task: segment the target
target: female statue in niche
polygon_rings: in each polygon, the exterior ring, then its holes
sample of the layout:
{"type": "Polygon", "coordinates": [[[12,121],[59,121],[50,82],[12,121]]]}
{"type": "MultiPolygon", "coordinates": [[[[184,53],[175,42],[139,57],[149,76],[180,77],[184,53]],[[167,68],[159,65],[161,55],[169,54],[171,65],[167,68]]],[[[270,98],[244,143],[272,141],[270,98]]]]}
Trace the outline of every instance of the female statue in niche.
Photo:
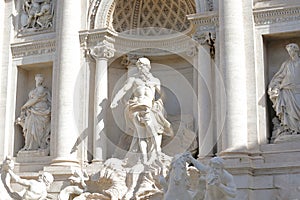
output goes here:
{"type": "Polygon", "coordinates": [[[283,129],[283,134],[295,134],[300,133],[300,71],[300,67],[299,46],[294,43],[286,45],[286,49],[290,56],[290,58],[283,63],[280,69],[274,76],[269,84],[268,93],[273,104],[273,107],[280,122],[280,125],[283,129]]]}
{"type": "Polygon", "coordinates": [[[36,84],[36,88],[30,91],[28,100],[21,108],[21,115],[17,119],[17,124],[22,126],[25,139],[25,146],[20,150],[23,151],[30,150],[47,149],[49,141],[50,131],[51,102],[51,96],[50,92],[47,88],[43,86],[44,76],[38,73],[35,77],[36,84]]]}

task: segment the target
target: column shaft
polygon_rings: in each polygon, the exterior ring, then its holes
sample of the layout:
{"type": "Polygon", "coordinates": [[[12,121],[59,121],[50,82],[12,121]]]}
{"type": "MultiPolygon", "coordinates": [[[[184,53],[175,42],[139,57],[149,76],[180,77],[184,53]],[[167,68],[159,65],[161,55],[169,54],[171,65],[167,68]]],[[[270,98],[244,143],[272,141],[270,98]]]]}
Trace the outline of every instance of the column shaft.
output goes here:
{"type": "Polygon", "coordinates": [[[198,67],[199,65],[198,72],[198,100],[199,110],[198,108],[199,116],[199,153],[199,157],[204,157],[212,154],[214,143],[213,138],[213,126],[212,121],[213,117],[212,98],[212,73],[211,58],[208,50],[206,50],[204,46],[200,46],[198,53],[198,67]]]}
{"type": "Polygon", "coordinates": [[[57,45],[57,59],[54,68],[54,75],[57,82],[57,88],[54,92],[54,108],[57,109],[55,119],[56,124],[55,133],[52,133],[55,141],[55,158],[53,161],[53,165],[70,165],[78,162],[76,152],[73,151],[74,146],[79,135],[77,126],[78,120],[76,119],[74,114],[79,111],[78,106],[75,105],[75,93],[79,91],[76,90],[76,82],[79,76],[80,64],[80,48],[78,31],[80,30],[81,14],[81,1],[65,0],[63,1],[57,1],[57,14],[58,18],[57,23],[57,38],[58,36],[57,45]]]}
{"type": "Polygon", "coordinates": [[[231,151],[245,148],[247,145],[247,105],[246,76],[244,36],[243,19],[243,2],[240,0],[224,0],[220,2],[220,67],[222,67],[224,72],[224,79],[226,90],[226,106],[227,112],[226,116],[225,133],[223,133],[222,142],[222,150],[230,149],[231,151]]]}
{"type": "Polygon", "coordinates": [[[93,158],[94,156],[93,162],[104,161],[106,158],[106,137],[105,132],[106,118],[106,113],[108,98],[108,72],[107,74],[108,68],[107,63],[107,59],[97,59],[96,64],[95,90],[94,113],[94,132],[93,147],[94,145],[93,154],[93,158]]]}
{"type": "Polygon", "coordinates": [[[91,53],[94,58],[95,58],[96,62],[95,84],[94,109],[94,127],[93,150],[93,162],[102,162],[106,160],[107,154],[107,142],[106,129],[107,125],[106,123],[107,119],[106,116],[106,112],[108,108],[108,59],[114,56],[113,44],[104,41],[95,46],[91,53]]]}

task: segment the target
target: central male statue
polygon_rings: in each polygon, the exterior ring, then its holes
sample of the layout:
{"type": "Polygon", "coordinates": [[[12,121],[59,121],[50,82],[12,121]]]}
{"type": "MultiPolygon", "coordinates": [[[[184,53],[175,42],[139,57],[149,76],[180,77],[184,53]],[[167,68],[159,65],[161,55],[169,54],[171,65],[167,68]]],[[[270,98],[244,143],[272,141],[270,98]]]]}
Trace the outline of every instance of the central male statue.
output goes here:
{"type": "Polygon", "coordinates": [[[111,104],[111,108],[115,108],[118,104],[118,101],[123,98],[125,94],[131,90],[133,94],[127,103],[125,110],[125,116],[127,127],[127,129],[131,129],[133,133],[133,139],[129,151],[134,152],[139,148],[142,155],[142,164],[150,164],[159,157],[161,150],[162,133],[172,137],[173,134],[170,123],[165,119],[164,112],[163,103],[161,99],[156,100],[155,97],[156,92],[160,95],[161,89],[160,80],[153,76],[150,71],[151,67],[149,59],[145,58],[139,58],[136,64],[138,71],[137,73],[128,78],[125,84],[117,93],[111,104]]]}

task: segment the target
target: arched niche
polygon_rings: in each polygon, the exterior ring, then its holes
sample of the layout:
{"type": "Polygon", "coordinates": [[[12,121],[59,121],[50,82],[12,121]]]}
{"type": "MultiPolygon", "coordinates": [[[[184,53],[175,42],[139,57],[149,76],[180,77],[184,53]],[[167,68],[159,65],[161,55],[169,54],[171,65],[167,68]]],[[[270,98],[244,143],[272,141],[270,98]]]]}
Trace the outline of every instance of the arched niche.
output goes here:
{"type": "MultiPolygon", "coordinates": [[[[197,108],[195,108],[194,104],[197,99],[197,93],[194,80],[195,74],[193,63],[181,56],[173,54],[174,55],[154,56],[147,56],[151,61],[151,73],[160,80],[162,88],[163,94],[164,107],[167,113],[167,118],[172,123],[176,136],[179,126],[184,126],[183,121],[189,117],[191,123],[189,128],[194,129],[194,122],[196,122],[194,116],[197,112],[197,108]]],[[[120,102],[117,108],[108,111],[107,131],[108,143],[108,155],[113,155],[120,141],[121,136],[126,133],[126,126],[124,112],[126,103],[130,97],[130,91],[120,102]]],[[[122,65],[122,56],[110,63],[108,77],[108,88],[109,102],[121,88],[124,84],[130,73],[135,73],[134,64],[130,67],[122,65]]],[[[170,145],[168,151],[174,151],[170,149],[170,145]]]]}

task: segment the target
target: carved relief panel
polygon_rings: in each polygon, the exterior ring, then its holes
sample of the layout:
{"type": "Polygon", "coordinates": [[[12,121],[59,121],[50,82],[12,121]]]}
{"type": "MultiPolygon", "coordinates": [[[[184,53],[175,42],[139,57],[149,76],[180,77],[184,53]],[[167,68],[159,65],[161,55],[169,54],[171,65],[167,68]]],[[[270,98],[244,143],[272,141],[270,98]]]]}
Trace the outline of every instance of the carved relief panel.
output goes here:
{"type": "Polygon", "coordinates": [[[48,30],[54,27],[54,1],[52,0],[22,0],[24,1],[20,2],[19,9],[19,17],[20,15],[19,24],[19,30],[17,30],[21,33],[29,33],[48,30]]]}

